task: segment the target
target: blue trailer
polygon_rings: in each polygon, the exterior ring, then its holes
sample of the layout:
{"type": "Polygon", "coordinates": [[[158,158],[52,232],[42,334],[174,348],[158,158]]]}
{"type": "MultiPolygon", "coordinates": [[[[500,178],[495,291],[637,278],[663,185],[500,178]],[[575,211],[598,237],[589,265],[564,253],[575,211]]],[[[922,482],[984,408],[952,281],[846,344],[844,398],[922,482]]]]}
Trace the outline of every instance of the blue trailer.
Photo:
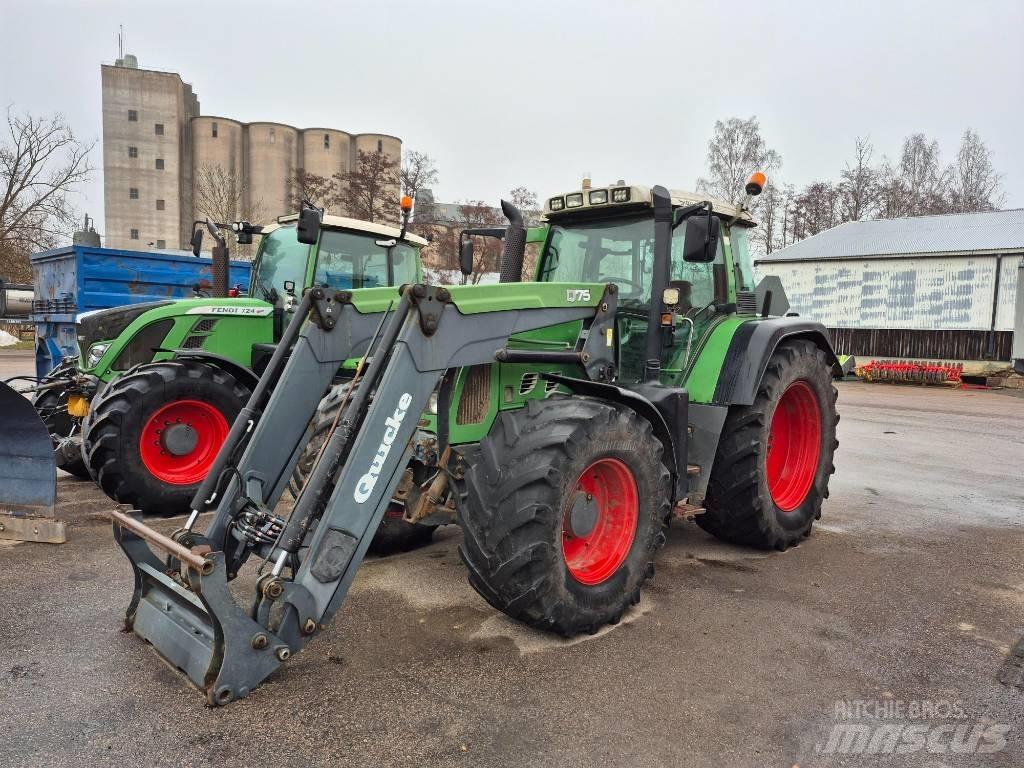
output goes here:
{"type": "MultiPolygon", "coordinates": [[[[211,259],[182,251],[132,251],[77,244],[34,254],[31,258],[34,288],[31,318],[36,327],[36,374],[41,377],[48,373],[65,357],[78,355],[76,332],[76,316],[85,312],[143,302],[194,297],[194,286],[208,292],[212,289],[211,259]]],[[[231,261],[228,285],[239,286],[243,292],[248,291],[251,263],[246,261],[231,261]]]]}

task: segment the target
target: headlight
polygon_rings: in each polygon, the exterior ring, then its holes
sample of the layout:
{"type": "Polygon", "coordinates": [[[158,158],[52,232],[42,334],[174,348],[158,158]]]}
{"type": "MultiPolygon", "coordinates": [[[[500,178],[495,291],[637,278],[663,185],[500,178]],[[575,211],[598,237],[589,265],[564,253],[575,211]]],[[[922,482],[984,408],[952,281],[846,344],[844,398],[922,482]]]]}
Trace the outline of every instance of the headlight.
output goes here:
{"type": "Polygon", "coordinates": [[[564,207],[564,199],[561,197],[556,197],[549,200],[549,207],[551,211],[561,211],[564,207]]]}
{"type": "Polygon", "coordinates": [[[567,208],[575,208],[584,206],[583,193],[576,193],[574,194],[566,195],[565,200],[567,208]]]}
{"type": "Polygon", "coordinates": [[[608,203],[608,191],[603,189],[601,190],[594,190],[589,193],[589,202],[591,205],[604,204],[608,203]]]}
{"type": "Polygon", "coordinates": [[[110,342],[105,342],[94,344],[89,348],[87,355],[86,362],[87,368],[92,368],[96,366],[110,346],[110,342]]]}
{"type": "Polygon", "coordinates": [[[630,189],[628,188],[618,188],[612,190],[612,201],[617,203],[622,202],[628,202],[630,198],[630,189]]]}
{"type": "Polygon", "coordinates": [[[427,408],[428,413],[433,415],[437,415],[438,411],[438,394],[436,391],[430,394],[428,401],[427,408]]]}

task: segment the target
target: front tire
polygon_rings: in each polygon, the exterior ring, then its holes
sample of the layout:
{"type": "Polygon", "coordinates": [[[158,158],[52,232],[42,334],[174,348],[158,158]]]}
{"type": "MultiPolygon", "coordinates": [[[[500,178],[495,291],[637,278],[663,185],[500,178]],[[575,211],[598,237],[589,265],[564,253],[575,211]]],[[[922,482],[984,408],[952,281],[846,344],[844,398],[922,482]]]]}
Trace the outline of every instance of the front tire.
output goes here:
{"type": "Polygon", "coordinates": [[[626,609],[639,601],[641,585],[654,573],[653,556],[666,539],[663,531],[669,512],[670,475],[662,461],[663,445],[654,437],[650,424],[625,407],[587,397],[556,397],[530,402],[523,409],[502,413],[481,445],[480,457],[460,485],[458,516],[465,537],[459,551],[469,571],[469,582],[490,605],[529,625],[571,637],[581,632],[595,632],[606,623],[617,623],[626,609]]]}
{"type": "Polygon", "coordinates": [[[720,539],[763,549],[785,550],[809,535],[815,520],[820,518],[822,501],[828,497],[828,482],[834,470],[833,457],[837,447],[836,426],[839,419],[835,406],[838,392],[832,383],[831,367],[823,351],[810,341],[800,340],[783,344],[771,356],[752,406],[732,406],[724,425],[705,501],[706,512],[696,517],[698,525],[720,539]]]}
{"type": "Polygon", "coordinates": [[[213,463],[231,425],[249,398],[250,391],[227,372],[197,361],[182,360],[145,364],[117,380],[95,399],[84,429],[83,456],[91,474],[107,495],[121,503],[130,504],[146,513],[169,515],[188,513],[192,499],[213,463]]]}

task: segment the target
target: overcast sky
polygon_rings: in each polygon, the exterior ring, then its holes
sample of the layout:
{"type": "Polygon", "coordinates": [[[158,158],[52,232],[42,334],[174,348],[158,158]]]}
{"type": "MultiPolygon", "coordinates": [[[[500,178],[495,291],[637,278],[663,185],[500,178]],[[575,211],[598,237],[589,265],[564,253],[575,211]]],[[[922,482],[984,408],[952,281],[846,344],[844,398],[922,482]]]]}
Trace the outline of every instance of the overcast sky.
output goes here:
{"type": "MultiPolygon", "coordinates": [[[[494,203],[513,186],[526,185],[542,197],[577,186],[585,171],[601,184],[621,178],[634,182],[690,188],[704,169],[705,148],[716,118],[758,115],[766,141],[784,157],[779,179],[797,184],[838,176],[858,135],[869,135],[879,154],[896,154],[903,136],[919,130],[940,141],[946,161],[953,158],[962,131],[971,126],[987,142],[1004,177],[1005,207],[1024,207],[1024,2],[873,2],[749,2],[745,0],[644,2],[533,2],[275,2],[62,2],[4,0],[0,5],[0,103],[37,114],[62,112],[81,137],[101,139],[100,65],[116,59],[118,24],[125,25],[127,48],[145,68],[176,71],[199,93],[203,114],[399,135],[405,146],[432,154],[440,171],[438,200],[482,199],[494,203]]],[[[98,145],[92,160],[99,169],[78,205],[95,216],[102,231],[102,156],[98,145]]]]}

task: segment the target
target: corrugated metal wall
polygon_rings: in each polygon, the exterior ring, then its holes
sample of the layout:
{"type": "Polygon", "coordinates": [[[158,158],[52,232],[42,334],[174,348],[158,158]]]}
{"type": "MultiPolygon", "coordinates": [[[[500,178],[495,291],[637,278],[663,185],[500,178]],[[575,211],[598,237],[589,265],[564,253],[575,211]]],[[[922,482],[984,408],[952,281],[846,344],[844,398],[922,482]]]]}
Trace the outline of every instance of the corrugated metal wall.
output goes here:
{"type": "Polygon", "coordinates": [[[793,311],[818,320],[830,328],[837,351],[865,356],[962,360],[1010,360],[1018,268],[1020,254],[1008,254],[1001,258],[995,332],[991,332],[997,256],[921,257],[758,264],[759,275],[778,275],[784,286],[793,311]]]}
{"type": "MultiPolygon", "coordinates": [[[[917,257],[839,261],[816,261],[758,264],[761,275],[776,275],[781,279],[793,310],[822,322],[828,327],[859,329],[990,330],[997,259],[994,255],[964,257],[917,257]]],[[[1012,330],[1019,255],[1006,255],[1002,260],[996,330],[1012,330]]]]}

